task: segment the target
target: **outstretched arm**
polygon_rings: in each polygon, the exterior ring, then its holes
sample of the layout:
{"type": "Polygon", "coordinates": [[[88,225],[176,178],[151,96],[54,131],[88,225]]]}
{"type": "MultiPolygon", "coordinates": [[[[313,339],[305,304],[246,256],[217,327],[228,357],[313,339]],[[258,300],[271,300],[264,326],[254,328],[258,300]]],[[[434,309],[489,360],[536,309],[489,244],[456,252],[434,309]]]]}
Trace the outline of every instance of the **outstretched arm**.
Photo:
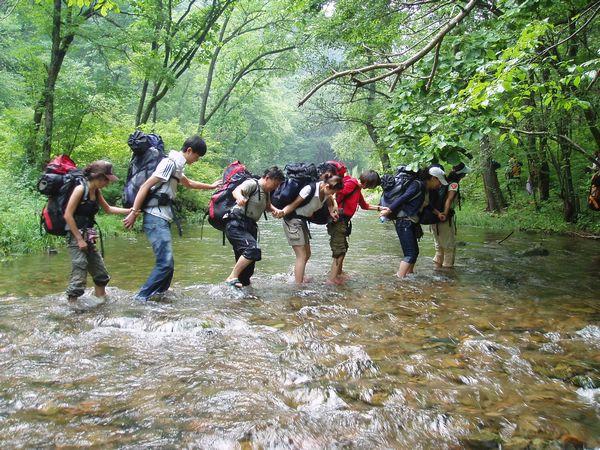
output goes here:
{"type": "Polygon", "coordinates": [[[411,182],[411,183],[403,194],[401,195],[390,205],[389,210],[384,211],[382,215],[386,216],[392,214],[396,214],[400,208],[404,203],[409,201],[418,194],[421,189],[421,184],[416,182],[411,182]]]}
{"type": "Polygon", "coordinates": [[[197,181],[191,180],[184,175],[180,181],[183,186],[190,189],[205,190],[210,190],[215,189],[221,186],[222,182],[220,179],[212,183],[213,184],[204,183],[197,181]]]}
{"type": "Polygon", "coordinates": [[[132,210],[132,208],[127,209],[113,206],[109,205],[103,196],[100,190],[98,190],[96,196],[97,194],[97,199],[99,203],[107,214],[129,214],[132,210]]]}

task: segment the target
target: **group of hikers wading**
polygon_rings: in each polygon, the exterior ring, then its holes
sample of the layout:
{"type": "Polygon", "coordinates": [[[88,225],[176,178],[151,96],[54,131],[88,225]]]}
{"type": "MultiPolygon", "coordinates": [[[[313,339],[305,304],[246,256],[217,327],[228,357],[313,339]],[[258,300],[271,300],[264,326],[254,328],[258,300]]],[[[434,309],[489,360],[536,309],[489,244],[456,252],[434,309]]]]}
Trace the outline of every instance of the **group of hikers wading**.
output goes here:
{"type": "Polygon", "coordinates": [[[206,154],[207,148],[203,139],[195,135],[185,140],[180,151],[170,151],[166,156],[160,137],[137,132],[131,135],[129,143],[134,153],[124,188],[123,208],[109,205],[100,191],[116,179],[110,162],[99,160],[90,164],[82,171],[76,173],[74,163],[62,172],[55,168],[63,162],[53,161],[40,181],[50,199],[42,215],[42,222],[47,231],[56,234],[65,234],[72,263],[72,270],[67,291],[68,301],[74,301],[85,292],[87,272],[91,274],[95,287],[94,295],[101,297],[106,296],[105,287],[110,279],[101,253],[96,246],[95,216],[101,207],[107,214],[122,214],[124,227],[131,230],[139,216],[143,216],[142,226],[155,255],[154,268],[134,298],[143,301],[163,296],[170,287],[174,272],[171,225],[177,218],[173,207],[178,185],[189,189],[216,190],[209,205],[209,222],[222,231],[234,249],[235,263],[225,283],[235,289],[250,285],[256,264],[263,256],[258,241],[258,220],[267,213],[282,220],[284,234],[295,255],[294,281],[298,284],[308,282],[304,272],[311,253],[310,222],[327,226],[332,261],[328,283],[341,284],[349,278],[343,269],[352,230],[352,218],[358,209],[378,211],[381,222],[393,220],[404,256],[396,274],[401,279],[412,273],[419,254],[418,241],[422,235],[421,224],[430,224],[435,243],[434,264],[441,269],[454,267],[456,226],[454,218],[454,205],[459,199],[459,182],[470,170],[462,163],[453,167],[447,178],[442,166],[436,164],[414,173],[401,165],[394,175],[381,176],[374,170],[364,171],[358,179],[351,176],[344,164],[338,161],[328,161],[319,165],[300,163],[286,165],[285,172],[276,166],[268,167],[260,177],[255,177],[237,160],[225,169],[223,178],[210,184],[191,180],[184,175],[186,166],[193,164],[206,154]],[[368,204],[361,190],[382,187],[383,193],[379,205],[368,204]],[[51,195],[46,184],[64,172],[63,186],[51,195]],[[67,192],[62,201],[59,192],[67,192]],[[56,217],[56,211],[62,211],[62,217],[56,217]],[[74,186],[66,191],[69,182],[74,186]],[[59,206],[64,201],[64,212],[59,206]]]}

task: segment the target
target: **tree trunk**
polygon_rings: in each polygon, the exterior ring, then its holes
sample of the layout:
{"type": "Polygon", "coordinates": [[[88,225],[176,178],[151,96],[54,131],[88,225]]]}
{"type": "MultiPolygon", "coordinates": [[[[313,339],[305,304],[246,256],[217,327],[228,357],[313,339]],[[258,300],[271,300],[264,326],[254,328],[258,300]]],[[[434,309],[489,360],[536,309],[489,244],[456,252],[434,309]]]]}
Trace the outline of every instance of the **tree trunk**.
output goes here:
{"type": "MultiPolygon", "coordinates": [[[[54,0],[51,55],[43,90],[41,97],[36,106],[34,111],[33,124],[33,135],[31,139],[31,146],[28,150],[27,159],[34,164],[39,158],[39,141],[38,137],[40,132],[42,120],[44,121],[44,134],[42,142],[42,148],[41,161],[43,165],[49,161],[52,149],[53,128],[54,116],[54,103],[56,83],[66,54],[74,38],[75,27],[72,22],[71,12],[71,8],[67,8],[67,15],[65,21],[66,27],[69,31],[68,34],[61,38],[61,31],[63,19],[62,14],[62,0],[54,0]]],[[[93,12],[88,11],[82,15],[87,19],[92,16],[93,12]]]]}
{"type": "Polygon", "coordinates": [[[139,102],[135,118],[135,126],[137,127],[141,122],[141,116],[143,109],[147,93],[147,91],[149,83],[148,78],[145,78],[143,84],[139,102]]]}
{"type": "Polygon", "coordinates": [[[482,159],[482,171],[487,203],[487,210],[490,211],[498,212],[507,207],[506,202],[501,190],[496,171],[497,169],[495,166],[492,156],[491,145],[488,136],[483,136],[480,142],[480,148],[482,159]]]}
{"type": "Polygon", "coordinates": [[[198,128],[198,133],[201,135],[208,121],[207,118],[207,110],[211,87],[218,58],[224,44],[225,31],[226,31],[231,15],[228,15],[224,20],[219,35],[219,41],[211,58],[205,84],[204,89],[200,97],[200,110],[198,128]]]}
{"type": "Polygon", "coordinates": [[[536,135],[527,135],[526,138],[527,142],[526,149],[526,153],[528,165],[529,177],[528,181],[530,185],[536,209],[539,208],[538,198],[539,186],[539,181],[540,179],[539,174],[540,170],[539,155],[537,151],[536,140],[536,135]]]}
{"type": "Polygon", "coordinates": [[[370,137],[375,146],[381,162],[382,166],[384,172],[391,172],[391,162],[386,148],[382,145],[380,141],[379,136],[375,127],[372,122],[366,122],[365,126],[370,137]]]}
{"type": "Polygon", "coordinates": [[[550,189],[550,170],[547,157],[548,151],[548,139],[543,135],[540,139],[540,152],[542,160],[541,160],[539,172],[539,191],[540,201],[546,201],[549,199],[550,189]]]}
{"type": "MultiPolygon", "coordinates": [[[[563,202],[563,215],[566,222],[571,223],[576,222],[579,212],[579,200],[575,192],[573,183],[571,167],[571,147],[568,143],[561,139],[558,143],[561,157],[560,166],[561,175],[559,178],[561,182],[561,195],[563,202]]],[[[558,120],[557,129],[559,135],[569,136],[568,117],[564,117],[558,120]]]]}
{"type": "Polygon", "coordinates": [[[598,127],[598,122],[597,115],[594,109],[591,107],[584,110],[584,113],[588,126],[596,144],[597,151],[600,151],[600,131],[598,127]]]}

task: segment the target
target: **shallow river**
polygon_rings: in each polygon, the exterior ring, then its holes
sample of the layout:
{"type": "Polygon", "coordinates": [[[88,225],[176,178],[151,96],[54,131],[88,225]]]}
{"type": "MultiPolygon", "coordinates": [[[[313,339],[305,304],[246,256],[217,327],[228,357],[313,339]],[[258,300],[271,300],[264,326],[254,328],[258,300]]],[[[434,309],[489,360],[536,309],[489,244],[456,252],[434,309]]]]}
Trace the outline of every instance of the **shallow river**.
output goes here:
{"type": "Polygon", "coordinates": [[[428,232],[422,240],[416,276],[403,282],[394,278],[401,252],[393,228],[363,214],[356,221],[346,266],[352,280],[342,288],[325,285],[325,273],[330,264],[326,232],[313,226],[313,257],[307,271],[313,282],[299,289],[288,283],[294,259],[276,219],[261,225],[264,260],[259,263],[253,287],[242,292],[221,285],[233,262],[231,248],[221,246],[221,236],[207,225],[201,241],[199,228],[188,227],[183,238],[175,238],[176,272],[173,292],[166,301],[141,304],[131,298],[152,267],[152,253],[143,235],[132,235],[131,239],[106,239],[107,265],[113,278],[107,303],[94,306],[88,292],[73,309],[63,297],[70,263],[63,247],[57,255],[29,255],[4,264],[0,276],[0,448],[57,446],[239,448],[558,448],[562,445],[600,447],[600,241],[517,233],[498,245],[509,232],[495,233],[459,226],[460,246],[454,273],[432,270],[433,242],[428,232]],[[549,252],[549,256],[520,257],[519,252],[541,243],[549,252]]]}

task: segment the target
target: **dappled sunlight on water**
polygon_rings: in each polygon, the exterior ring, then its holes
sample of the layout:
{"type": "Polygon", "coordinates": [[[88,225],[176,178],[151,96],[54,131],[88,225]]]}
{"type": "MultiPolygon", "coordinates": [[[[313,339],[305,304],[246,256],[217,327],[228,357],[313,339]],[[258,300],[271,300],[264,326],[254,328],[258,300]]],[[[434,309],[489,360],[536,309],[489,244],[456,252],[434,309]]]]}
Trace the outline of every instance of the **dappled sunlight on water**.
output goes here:
{"type": "Polygon", "coordinates": [[[69,306],[60,291],[66,286],[69,262],[63,249],[55,256],[29,255],[6,264],[0,284],[0,439],[1,447],[80,446],[129,446],[229,448],[241,446],[299,448],[356,446],[362,448],[495,447],[499,445],[539,448],[575,439],[591,447],[600,446],[600,312],[596,270],[589,269],[600,249],[599,242],[517,233],[501,245],[496,243],[508,234],[461,228],[457,271],[436,271],[431,267],[432,241],[426,233],[415,277],[402,281],[394,278],[401,250],[392,228],[362,216],[355,224],[346,266],[352,280],[340,287],[327,286],[325,272],[330,263],[326,232],[313,228],[314,252],[308,271],[315,281],[299,288],[288,283],[294,259],[277,221],[269,221],[261,231],[264,260],[259,263],[253,287],[239,291],[221,284],[233,262],[230,247],[222,248],[219,234],[206,229],[203,242],[195,228],[175,240],[176,270],[174,290],[161,302],[137,303],[132,296],[152,267],[151,252],[144,238],[107,241],[107,264],[112,277],[108,301],[98,304],[88,292],[75,306],[69,306]],[[540,242],[551,252],[548,257],[520,257],[518,253],[540,242]]]}

